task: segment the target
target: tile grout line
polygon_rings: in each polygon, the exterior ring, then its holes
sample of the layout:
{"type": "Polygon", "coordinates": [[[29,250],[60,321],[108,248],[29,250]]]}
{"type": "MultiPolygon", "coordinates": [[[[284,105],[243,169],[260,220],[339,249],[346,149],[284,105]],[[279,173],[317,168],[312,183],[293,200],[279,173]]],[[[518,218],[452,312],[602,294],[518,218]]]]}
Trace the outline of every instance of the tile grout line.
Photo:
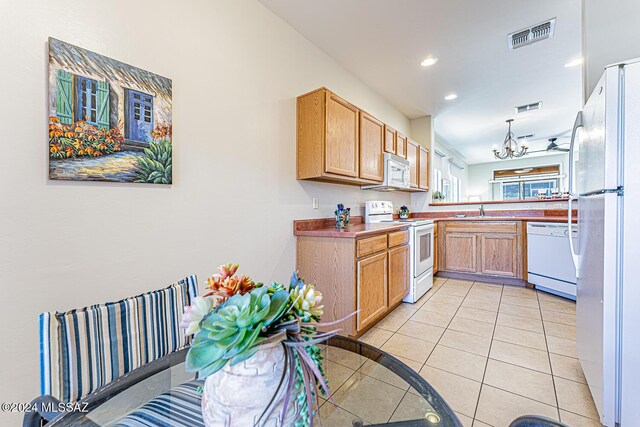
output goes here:
{"type": "MultiPolygon", "coordinates": [[[[481,385],[485,385],[492,388],[503,391],[505,393],[520,397],[524,399],[533,401],[550,407],[555,408],[552,404],[524,395],[518,393],[495,385],[485,383],[481,383],[481,385]]],[[[458,377],[476,382],[480,382],[455,373],[451,372],[444,369],[440,368],[433,367],[433,368],[450,374],[458,377]]],[[[490,359],[514,366],[522,368],[521,366],[512,364],[495,359],[490,359]]],[[[477,420],[486,424],[486,422],[479,420],[477,420]]],[[[543,373],[538,371],[534,371],[538,373],[543,373]]],[[[580,415],[579,413],[575,415],[580,415]]]]}
{"type": "MultiPolygon", "coordinates": [[[[400,328],[410,320],[410,318],[409,318],[394,332],[392,334],[388,339],[387,341],[397,334],[406,337],[414,339],[418,339],[417,338],[408,336],[400,333],[398,332],[400,328]]],[[[448,280],[447,278],[444,283],[438,286],[438,289],[435,290],[433,294],[427,301],[431,300],[433,297],[448,280]]],[[[425,360],[421,365],[420,371],[422,369],[426,363],[426,362],[433,351],[434,348],[435,350],[435,344],[433,348],[430,352],[425,360]]],[[[419,362],[409,358],[406,358],[413,361],[417,363],[421,363],[419,362]]],[[[428,342],[433,344],[433,342],[424,340],[421,340],[428,342]]],[[[429,325],[432,326],[436,326],[434,325],[429,325]]],[[[389,353],[392,354],[393,356],[393,353],[389,353]]],[[[422,322],[417,322],[420,323],[422,322]]],[[[446,327],[445,330],[446,332],[446,327]]],[[[444,330],[443,333],[444,335],[444,330]]]]}
{"type": "MultiPolygon", "coordinates": [[[[433,348],[427,357],[423,366],[424,367],[427,363],[429,358],[441,340],[443,335],[444,335],[449,328],[449,327],[451,323],[455,317],[467,296],[473,286],[474,281],[467,291],[460,304],[454,313],[451,319],[444,328],[443,332],[440,336],[438,340],[435,344],[433,348]]],[[[448,280],[448,278],[445,282],[445,284],[448,280]]]]}
{"type": "MultiPolygon", "coordinates": [[[[440,343],[442,336],[449,330],[462,333],[468,333],[466,334],[477,336],[468,332],[462,331],[457,331],[454,329],[450,329],[449,327],[451,323],[458,313],[464,302],[473,288],[473,284],[477,282],[473,282],[463,297],[463,299],[460,304],[456,310],[453,314],[451,320],[447,324],[438,340],[435,344],[434,350],[437,345],[441,345],[445,347],[464,352],[470,354],[481,356],[475,353],[467,352],[469,351],[454,348],[440,343]]],[[[495,330],[498,325],[497,318],[500,312],[499,308],[502,303],[502,297],[504,294],[504,285],[496,285],[501,286],[500,299],[498,302],[498,310],[499,311],[495,312],[496,316],[496,320],[493,324],[493,331],[492,336],[490,342],[489,352],[486,357],[487,361],[485,364],[485,368],[482,381],[480,381],[481,387],[486,384],[484,381],[484,376],[486,376],[486,371],[488,364],[488,359],[490,359],[490,352],[494,338],[495,330]]],[[[519,396],[523,398],[532,400],[545,405],[552,406],[548,404],[550,403],[540,401],[532,398],[528,396],[521,395],[508,390],[503,389],[499,387],[495,387],[495,388],[514,395],[519,396]]],[[[553,377],[553,375],[538,370],[532,369],[508,362],[503,361],[496,359],[492,359],[509,365],[538,372],[549,375],[553,377]]],[[[398,334],[409,338],[418,339],[432,343],[432,341],[424,340],[420,338],[405,335],[397,331],[387,331],[392,334],[387,340],[391,338],[394,335],[398,334]]],[[[441,368],[433,368],[441,370],[455,376],[471,380],[476,382],[480,382],[479,381],[463,376],[457,373],[451,372],[441,368]]],[[[406,396],[410,391],[407,390],[398,404],[395,409],[391,416],[396,413],[399,406],[401,402],[406,396]]],[[[477,412],[477,407],[478,409],[480,394],[477,401],[476,406],[472,420],[475,421],[475,415],[477,412]]],[[[420,370],[426,366],[427,366],[428,357],[429,358],[433,351],[432,350],[427,357],[427,361],[423,363],[420,370]]],[[[404,321],[398,330],[408,322],[412,318],[410,317],[404,321]]],[[[429,300],[438,293],[441,289],[437,289],[429,300]]],[[[489,312],[494,312],[491,310],[484,310],[479,308],[471,307],[472,308],[489,312]]],[[[527,331],[522,329],[517,328],[513,328],[509,326],[501,325],[513,329],[527,331]]],[[[521,345],[520,346],[540,351],[545,351],[521,345]]],[[[448,295],[460,297],[460,295],[455,295],[444,293],[441,295],[448,295]]],[[[443,328],[441,326],[428,324],[426,325],[443,328]]],[[[542,318],[538,319],[530,319],[533,320],[539,320],[543,322],[542,318]]],[[[537,296],[537,291],[535,300],[539,303],[537,296]]],[[[520,345],[518,344],[512,343],[506,342],[514,345],[520,345]]],[[[539,332],[529,331],[528,332],[538,333],[539,332]]],[[[556,404],[556,408],[559,412],[559,409],[556,404]]],[[[492,323],[486,322],[482,322],[485,323],[490,324],[492,323]]],[[[528,307],[522,306],[515,306],[518,307],[528,307]]],[[[538,306],[539,311],[541,306],[538,306]]],[[[418,310],[419,310],[423,307],[421,306],[418,310]]],[[[526,317],[516,316],[519,317],[524,318],[526,317]]],[[[545,338],[545,345],[546,343],[546,336],[545,338]]],[[[506,305],[512,305],[511,303],[506,305]]],[[[422,323],[421,321],[416,323],[422,323]]],[[[546,354],[549,354],[548,350],[546,354]]],[[[554,393],[555,391],[555,385],[554,387],[554,393]]],[[[468,319],[471,320],[476,320],[474,319],[468,319]]],[[[420,363],[415,361],[413,362],[420,363]]],[[[557,403],[557,397],[556,400],[557,403]]]]}
{"type": "MultiPolygon", "coordinates": [[[[425,304],[437,295],[442,295],[456,297],[460,297],[460,295],[451,294],[444,292],[440,292],[448,280],[445,280],[435,291],[430,297],[421,304],[419,308],[406,319],[397,318],[403,321],[396,331],[390,331],[380,328],[391,335],[379,346],[381,347],[389,341],[396,334],[409,338],[421,340],[434,344],[433,348],[428,354],[425,361],[421,365],[420,362],[411,360],[417,364],[420,364],[419,372],[426,366],[429,359],[436,347],[439,345],[466,353],[480,356],[482,355],[453,347],[450,347],[444,344],[440,344],[442,338],[447,331],[450,330],[455,332],[464,333],[475,336],[482,337],[465,331],[458,331],[449,327],[458,314],[463,306],[464,301],[468,298],[471,291],[476,282],[472,282],[472,284],[462,297],[462,300],[453,313],[451,318],[443,329],[442,333],[436,342],[403,334],[398,331],[407,324],[416,313],[423,308],[425,304]]],[[[538,311],[541,317],[538,319],[529,318],[515,314],[510,315],[523,319],[538,320],[542,323],[542,329],[545,341],[547,357],[549,361],[553,387],[554,387],[554,392],[558,417],[560,420],[560,410],[555,383],[555,377],[551,363],[550,352],[548,347],[547,334],[545,325],[545,321],[542,315],[542,307],[541,300],[537,291],[533,290],[536,294],[535,300],[538,305],[538,311]]],[[[472,422],[476,421],[475,415],[477,415],[482,388],[486,385],[485,380],[488,363],[493,342],[495,338],[495,332],[498,325],[497,319],[499,316],[503,298],[505,296],[504,289],[504,285],[497,285],[501,286],[500,297],[498,301],[498,310],[496,313],[496,319],[493,323],[493,330],[489,347],[489,351],[486,357],[485,367],[482,380],[480,381],[481,387],[476,403],[476,407],[472,418],[472,422]]],[[[389,421],[396,414],[402,402],[410,392],[408,388],[403,394],[390,416],[389,421]]],[[[536,399],[496,387],[496,388],[505,392],[509,393],[547,405],[549,404],[536,399]]],[[[501,361],[497,359],[491,359],[507,364],[525,369],[529,369],[535,372],[543,372],[532,369],[508,362],[501,361]]],[[[478,382],[472,379],[453,372],[450,372],[441,368],[435,368],[456,376],[478,382]]],[[[535,333],[540,333],[529,330],[507,325],[500,325],[508,328],[535,333]]],[[[417,323],[422,323],[434,327],[442,328],[442,326],[415,321],[417,323]]],[[[516,307],[534,308],[530,307],[506,303],[504,304],[516,307]]],[[[555,324],[566,326],[574,326],[569,324],[554,322],[548,322],[555,324]]],[[[553,310],[548,310],[564,314],[570,315],[571,313],[553,310]]],[[[469,308],[490,312],[494,312],[491,310],[486,310],[474,307],[469,308]]],[[[573,382],[579,384],[583,383],[566,378],[567,381],[573,382]]],[[[521,346],[535,350],[544,351],[536,348],[525,346],[521,346]]],[[[346,384],[353,376],[353,374],[342,384],[346,384]]],[[[393,385],[382,380],[378,380],[386,384],[393,385]]],[[[522,345],[505,341],[510,344],[517,345],[522,345]]],[[[353,373],[360,372],[359,371],[362,366],[353,373]]],[[[341,390],[342,386],[335,391],[341,390]]],[[[491,324],[490,322],[482,322],[484,323],[491,324]]],[[[469,318],[469,320],[477,320],[475,319],[469,318]]],[[[445,315],[450,313],[441,313],[445,315]]],[[[518,296],[510,295],[519,298],[518,296]]],[[[567,411],[573,413],[572,411],[567,411]]]]}
{"type": "MultiPolygon", "coordinates": [[[[451,323],[462,306],[463,303],[466,298],[476,282],[474,281],[469,288],[460,304],[453,315],[451,319],[445,328],[436,345],[430,353],[421,370],[426,366],[429,358],[436,347],[440,341],[442,337],[446,332],[448,330],[451,323]]],[[[474,411],[474,416],[470,418],[472,418],[472,425],[475,421],[475,413],[477,412],[477,408],[479,400],[480,392],[478,396],[478,400],[476,403],[476,407],[474,411]]],[[[485,370],[486,372],[486,367],[488,363],[488,356],[487,354],[485,365],[485,370]]],[[[501,297],[505,285],[501,285],[501,297]]],[[[451,374],[459,376],[463,378],[467,378],[457,374],[451,373],[451,374]]],[[[442,369],[433,367],[436,369],[439,369],[445,372],[449,372],[442,369]]],[[[497,320],[497,312],[496,314],[496,322],[497,320]]],[[[491,343],[490,345],[489,351],[490,353],[491,343]]],[[[494,325],[494,331],[495,329],[495,323],[494,325]]],[[[482,381],[481,384],[481,389],[482,387],[482,381]]],[[[484,380],[484,373],[483,378],[484,380]]],[[[474,381],[476,380],[471,380],[474,381]]],[[[465,415],[467,414],[462,414],[465,415]]],[[[453,412],[453,408],[452,409],[453,412]]]]}
{"type": "Polygon", "coordinates": [[[390,421],[393,417],[397,411],[400,406],[402,402],[409,392],[407,388],[402,397],[387,420],[387,422],[391,422],[390,421]]]}
{"type": "MultiPolygon", "coordinates": [[[[387,421],[390,422],[391,418],[393,418],[399,407],[402,402],[409,392],[410,386],[405,392],[387,421]]],[[[425,303],[431,299],[440,289],[442,285],[440,285],[436,291],[435,291],[431,297],[429,297],[425,303]]],[[[397,333],[400,335],[406,336],[402,334],[400,334],[396,331],[387,339],[387,341],[397,333]]],[[[408,322],[413,315],[403,323],[398,330],[408,322]]],[[[421,365],[420,370],[416,373],[418,373],[419,376],[419,371],[421,371],[425,364],[426,364],[426,359],[425,362],[421,365]]],[[[416,313],[424,304],[424,302],[421,307],[416,310],[416,313]]],[[[420,362],[414,361],[418,364],[420,362]]],[[[444,284],[448,280],[445,280],[444,284]]],[[[429,355],[428,357],[427,355],[427,361],[428,359],[429,355]]]]}
{"type": "MultiPolygon", "coordinates": [[[[553,371],[553,366],[551,360],[550,354],[551,354],[548,343],[547,339],[546,330],[544,324],[544,318],[542,322],[543,326],[543,330],[544,334],[545,344],[547,348],[547,354],[551,375],[552,384],[553,386],[557,412],[558,416],[558,420],[561,421],[560,413],[560,409],[557,390],[555,382],[555,377],[553,371]]],[[[536,295],[539,307],[540,314],[542,319],[542,309],[540,305],[540,299],[537,289],[536,291],[536,295]]]]}
{"type": "MultiPolygon", "coordinates": [[[[491,350],[493,343],[493,338],[495,334],[495,330],[497,325],[497,314],[496,319],[496,323],[494,326],[486,362],[481,383],[481,386],[479,391],[473,418],[473,424],[477,420],[476,416],[478,411],[480,399],[485,383],[486,372],[488,365],[488,361],[490,358],[491,350]]],[[[499,314],[499,309],[502,302],[502,298],[504,294],[504,284],[502,286],[499,303],[498,304],[498,312],[499,314]]],[[[477,421],[484,422],[479,420],[477,421]]]]}

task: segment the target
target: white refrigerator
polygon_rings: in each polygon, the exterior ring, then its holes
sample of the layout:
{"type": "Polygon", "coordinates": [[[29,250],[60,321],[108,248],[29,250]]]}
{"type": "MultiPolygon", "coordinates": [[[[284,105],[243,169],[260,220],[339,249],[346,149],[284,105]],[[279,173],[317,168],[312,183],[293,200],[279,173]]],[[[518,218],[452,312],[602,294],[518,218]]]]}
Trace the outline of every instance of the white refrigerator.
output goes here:
{"type": "Polygon", "coordinates": [[[572,242],[572,253],[577,273],[577,350],[580,361],[602,422],[605,426],[640,426],[640,58],[608,67],[576,120],[572,137],[570,156],[570,213],[572,207],[578,210],[578,242],[572,242]]]}

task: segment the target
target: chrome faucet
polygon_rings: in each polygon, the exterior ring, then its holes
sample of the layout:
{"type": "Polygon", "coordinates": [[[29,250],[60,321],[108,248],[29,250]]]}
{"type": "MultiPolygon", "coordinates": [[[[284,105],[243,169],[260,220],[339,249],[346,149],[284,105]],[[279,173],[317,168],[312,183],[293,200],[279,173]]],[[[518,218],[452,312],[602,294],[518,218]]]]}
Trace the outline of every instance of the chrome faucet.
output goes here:
{"type": "Polygon", "coordinates": [[[484,217],[485,216],[485,212],[483,204],[482,203],[479,209],[479,211],[480,217],[484,217]]]}

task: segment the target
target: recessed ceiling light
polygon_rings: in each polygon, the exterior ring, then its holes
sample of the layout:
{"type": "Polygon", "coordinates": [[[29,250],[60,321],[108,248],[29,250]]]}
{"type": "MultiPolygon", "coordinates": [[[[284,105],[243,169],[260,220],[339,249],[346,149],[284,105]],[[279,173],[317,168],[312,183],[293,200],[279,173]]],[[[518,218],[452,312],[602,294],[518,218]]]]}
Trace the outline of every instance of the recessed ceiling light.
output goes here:
{"type": "Polygon", "coordinates": [[[458,97],[457,94],[453,93],[450,94],[445,96],[444,99],[448,101],[456,99],[458,97]]]}
{"type": "Polygon", "coordinates": [[[583,58],[577,58],[565,64],[564,66],[568,68],[568,67],[572,67],[580,65],[583,63],[583,58]]]}
{"type": "Polygon", "coordinates": [[[424,67],[428,67],[433,65],[438,62],[438,58],[430,56],[429,56],[420,63],[420,65],[424,67]]]}

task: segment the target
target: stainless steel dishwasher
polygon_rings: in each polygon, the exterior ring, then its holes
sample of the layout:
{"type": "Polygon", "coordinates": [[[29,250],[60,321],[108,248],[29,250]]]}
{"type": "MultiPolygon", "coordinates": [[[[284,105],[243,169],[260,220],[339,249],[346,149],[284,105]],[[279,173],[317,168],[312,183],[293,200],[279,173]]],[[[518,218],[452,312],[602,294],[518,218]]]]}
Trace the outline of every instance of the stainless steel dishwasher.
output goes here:
{"type": "MultiPolygon", "coordinates": [[[[569,242],[568,224],[557,223],[529,222],[527,225],[528,281],[535,285],[537,289],[574,300],[576,299],[576,270],[573,263],[569,242]]],[[[573,233],[574,243],[577,243],[578,234],[574,227],[573,233]]]]}

